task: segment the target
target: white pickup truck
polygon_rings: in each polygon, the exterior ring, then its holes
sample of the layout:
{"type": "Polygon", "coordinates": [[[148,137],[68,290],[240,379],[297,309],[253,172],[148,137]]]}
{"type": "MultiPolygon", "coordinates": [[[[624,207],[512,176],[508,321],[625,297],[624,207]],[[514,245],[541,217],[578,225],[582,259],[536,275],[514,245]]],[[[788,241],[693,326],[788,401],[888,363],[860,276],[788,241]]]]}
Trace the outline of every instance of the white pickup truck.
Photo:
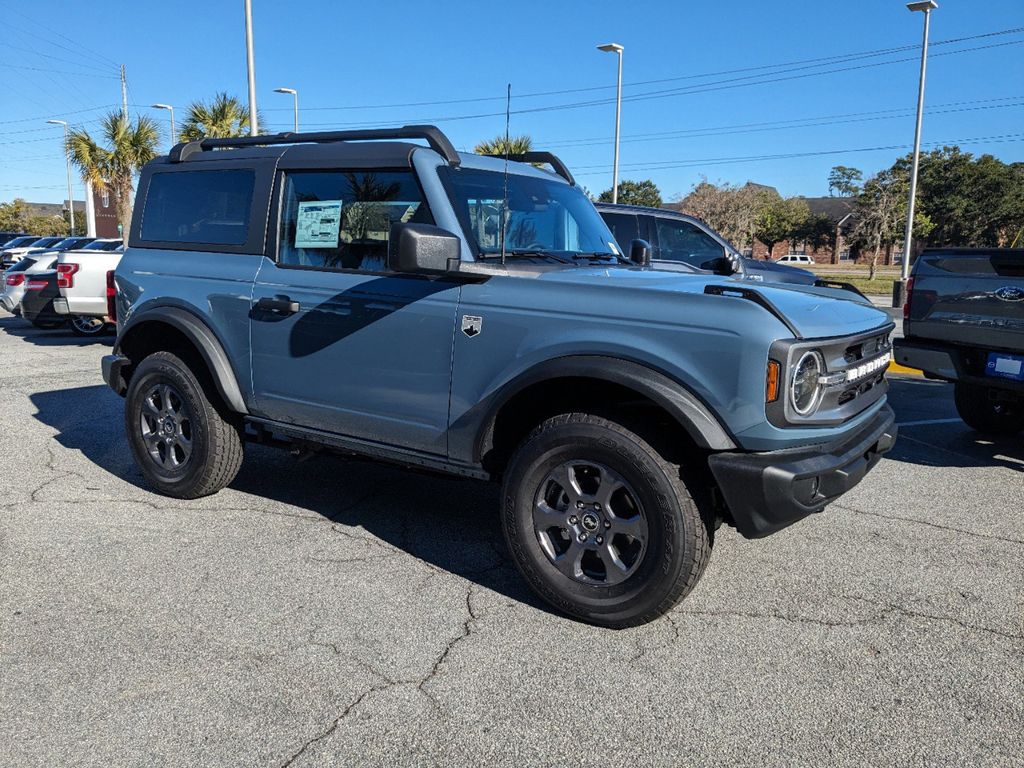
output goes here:
{"type": "Polygon", "coordinates": [[[95,336],[106,332],[111,321],[108,308],[108,300],[111,295],[108,291],[109,281],[108,275],[112,275],[122,257],[123,241],[119,238],[97,240],[81,249],[67,251],[60,254],[56,267],[60,297],[54,299],[54,309],[58,314],[69,316],[71,327],[76,334],[84,336],[95,336]]]}

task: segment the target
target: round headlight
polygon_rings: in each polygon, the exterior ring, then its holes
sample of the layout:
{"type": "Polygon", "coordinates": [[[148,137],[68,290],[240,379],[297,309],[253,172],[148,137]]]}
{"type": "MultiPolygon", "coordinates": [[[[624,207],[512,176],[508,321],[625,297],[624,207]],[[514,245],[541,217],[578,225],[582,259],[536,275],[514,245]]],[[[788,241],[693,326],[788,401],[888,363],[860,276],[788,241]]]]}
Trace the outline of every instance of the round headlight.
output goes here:
{"type": "Polygon", "coordinates": [[[819,380],[823,370],[823,362],[821,356],[816,352],[810,351],[803,354],[794,369],[790,390],[791,402],[795,411],[801,416],[805,416],[812,412],[818,403],[820,392],[819,380]]]}

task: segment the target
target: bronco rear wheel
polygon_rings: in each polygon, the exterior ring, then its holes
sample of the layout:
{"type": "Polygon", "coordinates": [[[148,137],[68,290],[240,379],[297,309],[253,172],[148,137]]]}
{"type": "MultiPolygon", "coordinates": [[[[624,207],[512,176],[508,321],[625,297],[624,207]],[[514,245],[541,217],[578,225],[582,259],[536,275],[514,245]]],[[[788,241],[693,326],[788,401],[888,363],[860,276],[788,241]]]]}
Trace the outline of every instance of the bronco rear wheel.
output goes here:
{"type": "Polygon", "coordinates": [[[229,484],[235,477],[242,463],[243,443],[239,427],[213,403],[194,372],[178,357],[168,352],[159,352],[146,357],[133,373],[126,395],[125,425],[129,442],[137,464],[148,482],[160,492],[176,498],[190,499],[213,494],[229,484]]]}
{"type": "Polygon", "coordinates": [[[710,557],[713,531],[681,478],[680,468],[637,433],[615,421],[588,414],[564,414],[544,421],[516,451],[504,480],[501,512],[505,537],[519,570],[537,593],[560,610],[596,624],[618,628],[645,623],[665,613],[695,587],[710,557]]]}

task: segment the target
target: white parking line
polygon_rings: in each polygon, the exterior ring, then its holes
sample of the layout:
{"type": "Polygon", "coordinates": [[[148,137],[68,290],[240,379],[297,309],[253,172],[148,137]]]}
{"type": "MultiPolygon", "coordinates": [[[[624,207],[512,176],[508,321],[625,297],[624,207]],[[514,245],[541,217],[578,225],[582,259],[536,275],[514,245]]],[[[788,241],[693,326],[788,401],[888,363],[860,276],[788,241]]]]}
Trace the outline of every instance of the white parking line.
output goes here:
{"type": "Polygon", "coordinates": [[[901,427],[907,427],[929,425],[946,424],[962,422],[960,418],[949,418],[947,419],[942,419],[922,420],[902,422],[898,422],[896,426],[901,427]]]}

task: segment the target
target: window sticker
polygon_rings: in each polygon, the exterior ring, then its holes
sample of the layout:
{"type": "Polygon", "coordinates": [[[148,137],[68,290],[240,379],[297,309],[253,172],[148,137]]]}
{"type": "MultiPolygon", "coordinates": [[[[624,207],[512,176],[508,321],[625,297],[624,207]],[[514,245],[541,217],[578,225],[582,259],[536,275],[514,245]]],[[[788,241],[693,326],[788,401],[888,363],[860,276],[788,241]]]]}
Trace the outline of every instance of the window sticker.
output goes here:
{"type": "Polygon", "coordinates": [[[325,201],[298,201],[294,248],[334,248],[338,247],[342,205],[342,200],[329,200],[325,201]]]}

